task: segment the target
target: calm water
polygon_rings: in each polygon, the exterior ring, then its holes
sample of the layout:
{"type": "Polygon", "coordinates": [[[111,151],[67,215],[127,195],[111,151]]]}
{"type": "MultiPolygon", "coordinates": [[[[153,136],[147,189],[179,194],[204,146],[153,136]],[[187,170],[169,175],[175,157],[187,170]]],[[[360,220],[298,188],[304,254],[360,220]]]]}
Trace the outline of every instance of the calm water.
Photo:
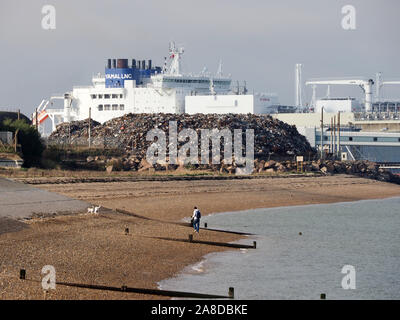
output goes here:
{"type": "Polygon", "coordinates": [[[235,299],[319,299],[321,293],[326,293],[327,299],[400,299],[400,197],[382,200],[372,200],[324,205],[314,205],[253,210],[219,214],[203,217],[202,222],[208,222],[210,228],[215,228],[255,233],[257,237],[250,237],[239,242],[252,244],[253,240],[257,240],[257,250],[230,251],[207,255],[203,261],[187,268],[178,277],[159,282],[160,287],[164,289],[220,294],[225,295],[231,285],[235,288],[235,299]],[[356,290],[344,290],[341,285],[344,276],[341,272],[343,265],[353,265],[356,271],[356,290]]]}

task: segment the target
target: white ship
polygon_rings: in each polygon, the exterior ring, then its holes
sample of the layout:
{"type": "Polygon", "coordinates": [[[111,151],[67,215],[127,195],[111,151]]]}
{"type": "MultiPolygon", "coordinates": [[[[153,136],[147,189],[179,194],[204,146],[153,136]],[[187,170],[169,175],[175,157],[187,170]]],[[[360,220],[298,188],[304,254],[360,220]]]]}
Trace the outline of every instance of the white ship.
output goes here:
{"type": "Polygon", "coordinates": [[[163,67],[152,67],[152,60],[137,61],[133,58],[130,66],[127,59],[108,59],[104,75],[98,74],[92,78],[92,86],[74,86],[72,91],[43,100],[32,117],[33,123],[38,125],[43,134],[46,118],[51,120],[51,130],[54,131],[58,123],[91,118],[101,123],[128,113],[253,113],[260,114],[269,113],[271,107],[279,102],[276,94],[248,94],[245,86],[233,85],[231,77],[223,75],[221,61],[215,76],[204,70],[199,74],[184,74],[181,69],[181,62],[184,49],[178,48],[171,41],[169,51],[169,62],[166,57],[163,67]],[[56,99],[63,100],[63,108],[55,109],[53,106],[56,99]]]}

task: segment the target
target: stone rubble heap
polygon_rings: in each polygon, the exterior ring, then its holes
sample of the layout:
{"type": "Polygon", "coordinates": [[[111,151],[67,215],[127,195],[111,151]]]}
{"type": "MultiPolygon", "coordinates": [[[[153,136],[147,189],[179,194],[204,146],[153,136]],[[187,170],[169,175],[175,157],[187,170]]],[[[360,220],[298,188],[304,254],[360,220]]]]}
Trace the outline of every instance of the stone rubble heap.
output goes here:
{"type": "MultiPolygon", "coordinates": [[[[54,132],[49,136],[48,143],[55,145],[75,144],[84,140],[86,145],[88,143],[89,129],[89,119],[78,121],[72,121],[68,123],[67,122],[59,124],[54,132]]],[[[91,130],[101,125],[100,123],[94,120],[90,121],[91,126],[91,130]]]]}
{"type": "MultiPolygon", "coordinates": [[[[222,163],[215,165],[183,165],[159,164],[151,165],[146,160],[146,151],[152,142],[146,140],[146,135],[152,128],[159,128],[166,134],[168,144],[169,121],[177,121],[178,133],[183,129],[188,128],[194,129],[197,133],[200,147],[200,129],[228,129],[233,133],[233,129],[242,129],[243,137],[246,129],[254,129],[254,168],[253,173],[270,174],[291,173],[302,172],[328,175],[333,174],[350,174],[383,181],[400,183],[400,177],[380,168],[378,164],[367,161],[352,161],[314,160],[316,156],[315,150],[311,148],[305,137],[299,134],[295,126],[291,126],[267,115],[246,115],[230,114],[224,115],[210,114],[206,115],[202,114],[191,115],[185,114],[128,114],[121,117],[112,119],[102,124],[91,120],[91,142],[93,147],[104,148],[113,148],[121,151],[121,156],[107,156],[105,152],[101,152],[96,156],[85,156],[83,169],[115,171],[155,171],[185,169],[210,170],[214,172],[234,174],[239,172],[235,163],[229,164],[222,163]],[[295,160],[297,155],[302,155],[305,160],[300,168],[295,160]]],[[[60,124],[47,140],[50,145],[88,145],[89,122],[87,118],[86,120],[60,124]]],[[[243,139],[243,153],[245,149],[245,139],[243,139]]]]}
{"type": "Polygon", "coordinates": [[[306,161],[301,165],[295,162],[289,161],[284,161],[280,162],[272,160],[267,161],[261,160],[255,160],[254,167],[255,167],[254,172],[260,173],[264,172],[269,173],[300,172],[309,172],[320,173],[325,175],[338,174],[349,174],[382,181],[400,183],[400,177],[391,173],[390,171],[380,168],[378,164],[370,161],[348,161],[326,160],[322,160],[306,161]]]}
{"type": "MultiPolygon", "coordinates": [[[[200,129],[229,129],[233,135],[234,129],[242,129],[243,135],[243,150],[245,150],[245,129],[254,129],[254,158],[292,158],[296,155],[303,155],[309,157],[314,155],[314,151],[304,136],[300,135],[295,127],[275,119],[268,115],[236,114],[219,115],[215,114],[198,114],[194,115],[182,114],[128,114],[108,121],[102,125],[92,120],[91,127],[91,146],[98,147],[116,148],[124,150],[125,154],[133,157],[140,162],[146,156],[146,151],[152,142],[146,140],[146,134],[152,129],[157,128],[162,130],[166,135],[168,144],[169,121],[177,121],[178,133],[183,129],[190,128],[197,132],[200,147],[200,129]]],[[[60,124],[48,139],[49,144],[70,145],[88,145],[88,120],[60,124]]]]}

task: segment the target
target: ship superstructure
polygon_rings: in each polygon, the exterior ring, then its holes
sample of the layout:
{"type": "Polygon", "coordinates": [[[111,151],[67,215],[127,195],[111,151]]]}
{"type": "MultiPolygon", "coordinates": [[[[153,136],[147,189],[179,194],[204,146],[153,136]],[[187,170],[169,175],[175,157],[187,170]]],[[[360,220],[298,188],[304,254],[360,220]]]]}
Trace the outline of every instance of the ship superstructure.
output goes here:
{"type": "MultiPolygon", "coordinates": [[[[102,123],[113,118],[121,116],[127,113],[186,113],[185,101],[187,97],[199,97],[199,99],[189,100],[193,103],[205,96],[214,97],[211,101],[211,105],[201,106],[198,110],[199,114],[214,111],[212,104],[221,96],[224,96],[224,101],[229,100],[227,106],[233,106],[228,112],[251,112],[258,109],[258,113],[267,113],[267,106],[277,102],[276,95],[255,94],[253,99],[237,99],[237,95],[247,95],[246,86],[232,85],[231,75],[225,76],[222,71],[222,63],[220,62],[217,72],[213,75],[205,70],[198,74],[183,73],[181,62],[184,49],[176,47],[172,41],[169,48],[169,59],[165,58],[164,66],[152,66],[152,60],[140,60],[132,59],[130,65],[128,59],[108,59],[104,74],[98,74],[92,77],[92,86],[74,86],[71,92],[67,92],[61,95],[56,95],[47,100],[43,100],[33,116],[33,122],[39,125],[48,118],[52,121],[52,132],[58,123],[91,118],[102,123]],[[63,100],[63,108],[55,109],[51,107],[56,99],[63,100]],[[243,107],[243,103],[258,103],[257,107],[249,106],[243,107]]],[[[197,107],[193,110],[197,112],[197,107]]]]}

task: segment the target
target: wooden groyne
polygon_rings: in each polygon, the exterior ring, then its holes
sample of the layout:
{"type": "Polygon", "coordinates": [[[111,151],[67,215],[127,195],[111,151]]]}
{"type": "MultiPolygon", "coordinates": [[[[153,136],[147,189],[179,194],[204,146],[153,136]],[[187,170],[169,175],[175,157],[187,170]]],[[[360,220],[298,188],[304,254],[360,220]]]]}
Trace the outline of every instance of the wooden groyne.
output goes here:
{"type": "MultiPolygon", "coordinates": [[[[73,287],[89,289],[96,290],[104,290],[118,292],[134,293],[143,294],[163,296],[172,297],[189,298],[208,299],[234,299],[234,287],[229,287],[228,291],[228,295],[220,295],[203,293],[168,290],[155,289],[130,287],[123,285],[121,287],[117,287],[104,285],[99,285],[79,283],[56,281],[55,284],[57,285],[73,287]]],[[[26,278],[26,269],[20,269],[19,279],[33,282],[42,283],[41,281],[26,278]]]]}

